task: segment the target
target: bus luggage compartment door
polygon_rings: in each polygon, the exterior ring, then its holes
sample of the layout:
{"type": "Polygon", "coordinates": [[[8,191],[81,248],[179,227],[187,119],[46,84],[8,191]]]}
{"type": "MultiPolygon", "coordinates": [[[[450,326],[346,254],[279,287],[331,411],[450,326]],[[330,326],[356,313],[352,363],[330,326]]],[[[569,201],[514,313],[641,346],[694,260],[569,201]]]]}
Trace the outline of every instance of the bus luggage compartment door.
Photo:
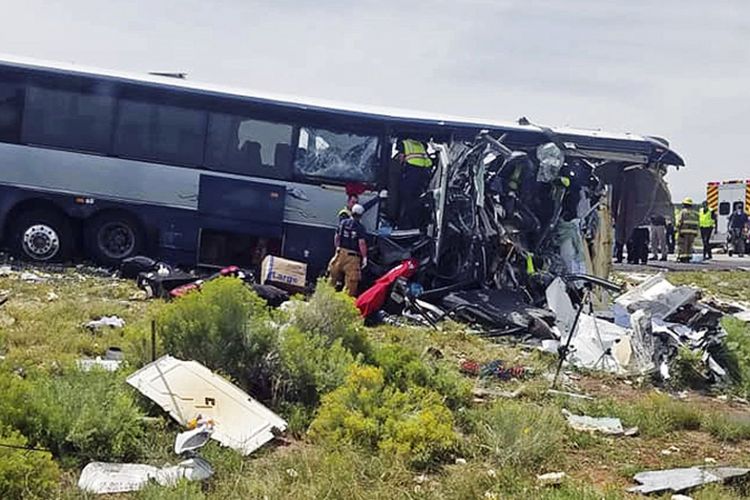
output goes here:
{"type": "Polygon", "coordinates": [[[200,221],[198,263],[210,265],[225,265],[232,264],[253,267],[258,256],[253,257],[259,245],[267,251],[278,251],[281,242],[286,188],[282,185],[271,184],[205,175],[201,175],[198,208],[200,221]],[[208,240],[213,240],[212,244],[208,246],[208,240]]]}

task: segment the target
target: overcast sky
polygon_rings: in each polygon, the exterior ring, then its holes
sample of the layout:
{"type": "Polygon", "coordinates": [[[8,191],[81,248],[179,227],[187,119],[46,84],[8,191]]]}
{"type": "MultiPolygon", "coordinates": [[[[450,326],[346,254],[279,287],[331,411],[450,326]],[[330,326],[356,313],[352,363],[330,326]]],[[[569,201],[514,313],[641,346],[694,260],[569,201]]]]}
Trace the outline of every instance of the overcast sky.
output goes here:
{"type": "Polygon", "coordinates": [[[0,32],[0,52],[130,71],[185,71],[190,79],[262,90],[360,103],[512,121],[523,115],[537,123],[664,136],[685,159],[688,167],[668,176],[674,197],[704,198],[706,181],[750,177],[750,0],[547,0],[456,0],[452,1],[340,0],[299,1],[205,0],[1,0],[4,23],[0,32]]]}

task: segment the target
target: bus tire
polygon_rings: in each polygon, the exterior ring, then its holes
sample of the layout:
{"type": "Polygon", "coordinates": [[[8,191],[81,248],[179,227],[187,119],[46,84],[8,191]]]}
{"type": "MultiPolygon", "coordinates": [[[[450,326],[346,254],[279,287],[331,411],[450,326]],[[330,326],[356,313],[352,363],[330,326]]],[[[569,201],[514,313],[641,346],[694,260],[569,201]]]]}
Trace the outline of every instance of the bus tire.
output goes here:
{"type": "Polygon", "coordinates": [[[124,259],[138,255],[145,246],[145,234],[139,222],[133,217],[123,212],[107,212],[95,216],[85,223],[84,236],[87,252],[91,258],[101,264],[112,266],[118,264],[124,259]]]}
{"type": "Polygon", "coordinates": [[[11,248],[14,254],[22,259],[40,263],[47,262],[63,262],[69,260],[75,248],[74,232],[69,219],[64,215],[51,209],[31,209],[18,214],[12,225],[11,234],[11,248]]]}

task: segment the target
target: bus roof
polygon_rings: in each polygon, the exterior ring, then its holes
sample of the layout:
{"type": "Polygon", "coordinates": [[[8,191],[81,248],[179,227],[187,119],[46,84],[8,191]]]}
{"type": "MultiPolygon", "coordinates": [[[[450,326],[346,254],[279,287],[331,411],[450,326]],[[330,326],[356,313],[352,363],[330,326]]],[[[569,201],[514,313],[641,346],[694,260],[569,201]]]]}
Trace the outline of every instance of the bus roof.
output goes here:
{"type": "Polygon", "coordinates": [[[628,133],[619,133],[562,127],[545,129],[539,126],[483,119],[430,114],[423,112],[357,104],[348,104],[323,99],[305,98],[237,88],[151,74],[142,74],[95,68],[71,63],[64,63],[0,54],[0,65],[30,70],[44,71],[66,75],[102,78],[129,83],[137,83],[152,87],[182,89],[199,94],[240,98],[258,105],[319,112],[398,123],[405,123],[446,128],[483,128],[537,136],[544,135],[549,131],[557,135],[565,142],[573,142],[578,147],[598,150],[645,154],[650,158],[657,158],[665,164],[683,166],[684,162],[680,156],[669,148],[662,139],[628,133]]]}

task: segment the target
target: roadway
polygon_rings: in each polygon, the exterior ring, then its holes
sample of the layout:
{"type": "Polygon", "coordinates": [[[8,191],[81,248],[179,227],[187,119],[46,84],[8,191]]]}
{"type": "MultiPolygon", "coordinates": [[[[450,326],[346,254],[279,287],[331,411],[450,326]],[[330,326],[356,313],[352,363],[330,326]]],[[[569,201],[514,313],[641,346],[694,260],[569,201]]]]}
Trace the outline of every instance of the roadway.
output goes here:
{"type": "MultiPolygon", "coordinates": [[[[622,264],[614,263],[614,270],[626,272],[649,271],[736,271],[750,271],[750,256],[746,256],[742,258],[735,256],[731,257],[722,253],[713,253],[713,259],[707,261],[684,263],[676,262],[676,256],[673,254],[668,256],[668,261],[649,260],[647,265],[620,263],[622,264]]],[[[698,253],[697,257],[701,257],[698,253]]]]}

